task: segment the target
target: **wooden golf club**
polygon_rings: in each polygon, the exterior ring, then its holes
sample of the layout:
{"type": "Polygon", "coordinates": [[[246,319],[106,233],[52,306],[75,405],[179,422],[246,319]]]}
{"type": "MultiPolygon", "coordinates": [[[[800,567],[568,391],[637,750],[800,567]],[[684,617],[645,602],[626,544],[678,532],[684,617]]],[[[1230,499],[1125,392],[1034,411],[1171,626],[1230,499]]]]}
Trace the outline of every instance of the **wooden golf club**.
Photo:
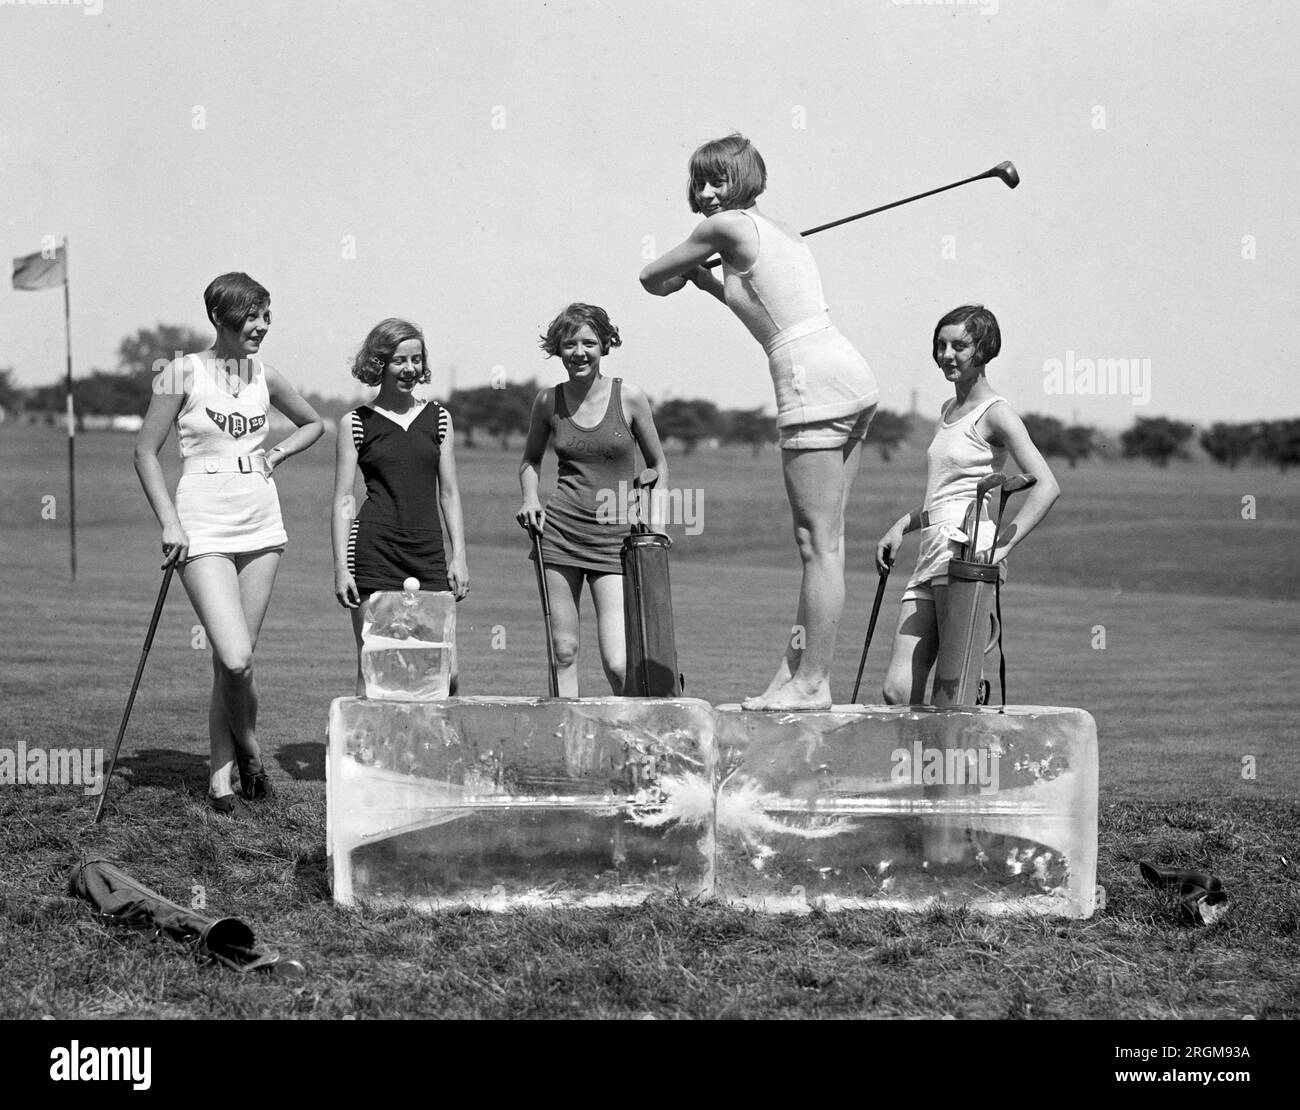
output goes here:
{"type": "Polygon", "coordinates": [[[870,617],[856,679],[851,699],[851,703],[856,703],[870,643],[873,635],[891,567],[887,565],[885,569],[879,573],[879,580],[870,617]]]}
{"type": "Polygon", "coordinates": [[[997,538],[1001,533],[1003,516],[1008,501],[1013,494],[1029,489],[1037,483],[1037,477],[1027,474],[1020,474],[1007,479],[1002,485],[996,527],[993,544],[986,555],[985,561],[991,563],[994,551],[997,545],[997,538]]]}
{"type": "Polygon", "coordinates": [[[129,695],[117,734],[107,771],[93,817],[93,823],[98,823],[102,815],[115,765],[140,683],[145,665],[165,601],[169,585],[176,566],[175,561],[169,561],[164,568],[164,574],[129,695]]]}
{"type": "Polygon", "coordinates": [[[967,515],[969,526],[967,530],[968,540],[963,552],[963,558],[967,561],[976,561],[978,556],[978,531],[983,503],[987,495],[991,490],[1004,484],[1007,480],[1007,475],[1000,473],[992,473],[979,480],[977,485],[972,506],[967,515]]]}
{"type": "Polygon", "coordinates": [[[544,620],[544,629],[548,664],[549,692],[551,697],[559,697],[558,678],[552,638],[552,628],[549,591],[546,581],[541,542],[541,533],[529,525],[528,530],[532,540],[535,559],[535,567],[544,620]]]}
{"type": "MultiPolygon", "coordinates": [[[[813,227],[800,233],[805,237],[909,203],[986,178],[999,178],[1010,188],[1015,189],[1020,182],[1019,174],[1011,161],[1004,161],[982,173],[902,199],[813,227]]],[[[703,264],[708,268],[714,268],[721,263],[721,257],[712,259],[703,264]]]]}

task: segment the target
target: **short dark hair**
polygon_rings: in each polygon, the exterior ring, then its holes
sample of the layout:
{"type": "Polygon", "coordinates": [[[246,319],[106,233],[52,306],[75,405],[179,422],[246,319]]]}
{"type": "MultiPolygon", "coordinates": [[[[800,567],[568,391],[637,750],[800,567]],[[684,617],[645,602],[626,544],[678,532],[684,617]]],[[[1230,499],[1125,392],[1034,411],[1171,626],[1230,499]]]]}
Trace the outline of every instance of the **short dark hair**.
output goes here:
{"type": "Polygon", "coordinates": [[[697,197],[699,189],[708,181],[725,181],[733,187],[725,207],[737,209],[749,207],[765,189],[767,178],[766,169],[762,157],[750,141],[741,134],[735,132],[723,138],[710,141],[702,145],[692,154],[689,165],[688,200],[692,212],[701,212],[697,197]]]}
{"type": "Polygon", "coordinates": [[[211,282],[204,292],[205,305],[208,318],[216,328],[237,329],[251,312],[265,308],[270,302],[270,294],[264,287],[246,274],[241,272],[231,272],[220,275],[211,282]]]}
{"type": "Polygon", "coordinates": [[[941,318],[935,328],[932,339],[932,358],[938,363],[938,341],[940,331],[945,327],[958,324],[962,325],[973,342],[977,361],[981,364],[986,364],[996,358],[1000,351],[1001,337],[998,322],[993,313],[980,304],[966,304],[950,311],[941,318]]]}
{"type": "Polygon", "coordinates": [[[418,326],[405,320],[397,318],[387,318],[372,328],[353,360],[352,375],[368,386],[380,385],[385,368],[402,342],[414,339],[420,340],[423,366],[418,382],[425,385],[432,379],[424,337],[418,326]]]}
{"type": "Polygon", "coordinates": [[[613,325],[604,309],[590,304],[576,302],[570,304],[553,319],[540,339],[539,344],[549,357],[557,355],[564,340],[585,325],[590,326],[600,341],[603,356],[608,354],[611,348],[620,346],[622,341],[617,327],[613,325]]]}

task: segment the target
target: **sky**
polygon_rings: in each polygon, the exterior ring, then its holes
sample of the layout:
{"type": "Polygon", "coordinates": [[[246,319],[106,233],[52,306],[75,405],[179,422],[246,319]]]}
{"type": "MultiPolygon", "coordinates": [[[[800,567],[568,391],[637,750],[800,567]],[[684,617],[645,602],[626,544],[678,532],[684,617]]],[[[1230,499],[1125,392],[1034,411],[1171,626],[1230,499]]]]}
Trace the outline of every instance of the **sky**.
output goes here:
{"type": "MultiPolygon", "coordinates": [[[[68,237],[74,373],[113,368],[122,338],[163,321],[207,331],[201,291],[218,272],[244,269],[271,290],[274,323],[261,353],[303,391],[358,397],[348,362],[373,323],[401,315],[426,329],[436,395],[495,381],[560,380],[564,372],[536,346],[548,320],[574,299],[605,306],[625,339],[603,368],[640,385],[654,398],[705,397],[725,408],[775,408],[763,353],[725,307],[691,287],[668,299],[647,296],[636,279],[647,258],[682,240],[694,224],[685,196],[687,158],[699,143],[738,130],[754,140],[770,171],[762,209],[801,228],[1015,162],[1019,189],[986,179],[811,238],[833,320],[869,360],[887,408],[934,413],[950,392],[928,356],[935,320],[961,302],[984,302],[1000,318],[1004,346],[988,377],[1017,409],[1113,429],[1153,415],[1207,424],[1300,415],[1300,384],[1277,335],[1298,304],[1296,204],[1299,6],[1288,0],[1208,3],[1000,0],[973,3],[530,0],[340,2],[113,0],[41,5],[0,0],[0,229],[11,259],[68,237]],[[1103,360],[1129,360],[1107,380],[1084,369],[1103,360]]],[[[0,289],[0,360],[24,386],[55,382],[64,372],[63,300],[57,291],[17,292],[0,289]]]]}

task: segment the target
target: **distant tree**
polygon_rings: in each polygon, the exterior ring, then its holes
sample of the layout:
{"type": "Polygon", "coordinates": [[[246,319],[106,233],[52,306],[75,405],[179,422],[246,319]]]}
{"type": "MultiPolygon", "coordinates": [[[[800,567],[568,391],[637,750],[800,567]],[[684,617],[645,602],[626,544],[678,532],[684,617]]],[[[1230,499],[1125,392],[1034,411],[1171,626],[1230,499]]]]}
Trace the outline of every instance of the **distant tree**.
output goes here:
{"type": "Polygon", "coordinates": [[[499,388],[491,385],[453,391],[447,402],[457,428],[465,437],[466,447],[477,447],[475,436],[478,431],[498,438],[503,448],[508,446],[510,436],[514,434],[526,434],[532,405],[539,387],[535,380],[527,383],[505,383],[499,388]]]}
{"type": "Polygon", "coordinates": [[[1253,424],[1238,424],[1216,423],[1201,433],[1199,440],[1201,447],[1219,464],[1234,469],[1244,460],[1261,447],[1260,426],[1253,424]]]}
{"type": "Polygon", "coordinates": [[[1053,417],[1031,413],[1024,413],[1022,420],[1034,444],[1045,457],[1065,457],[1067,453],[1067,430],[1063,422],[1053,417]]]}
{"type": "Polygon", "coordinates": [[[1121,434],[1122,452],[1125,458],[1143,458],[1160,467],[1166,467],[1172,457],[1187,458],[1186,445],[1194,431],[1192,425],[1162,417],[1150,418],[1139,418],[1133,427],[1121,434]]]}
{"type": "Polygon", "coordinates": [[[774,419],[764,413],[762,408],[748,410],[726,410],[720,414],[724,424],[723,441],[730,443],[742,443],[750,445],[755,457],[759,454],[763,446],[776,442],[776,432],[774,419]]]}
{"type": "Polygon", "coordinates": [[[1264,423],[1259,443],[1259,454],[1265,461],[1277,466],[1284,472],[1292,466],[1300,465],[1300,419],[1281,420],[1264,423]]]}
{"type": "Polygon", "coordinates": [[[1063,449],[1062,454],[1066,458],[1071,469],[1076,468],[1079,460],[1085,460],[1091,457],[1095,448],[1094,437],[1096,432],[1093,428],[1082,425],[1072,425],[1065,428],[1062,444],[1063,449]]]}
{"type": "Polygon", "coordinates": [[[684,453],[689,454],[695,450],[700,440],[720,435],[724,429],[722,417],[716,405],[709,401],[697,399],[674,399],[663,402],[655,408],[655,422],[661,436],[677,438],[683,443],[684,453]]]}
{"type": "Polygon", "coordinates": [[[14,371],[12,367],[0,369],[0,407],[9,412],[13,411],[21,405],[25,392],[14,379],[14,371]]]}
{"type": "Polygon", "coordinates": [[[144,415],[152,394],[152,376],[131,371],[122,373],[94,369],[89,375],[73,379],[76,411],[79,417],[86,415],[144,415]]]}
{"type": "Polygon", "coordinates": [[[887,463],[891,461],[895,449],[909,437],[911,425],[907,417],[888,410],[878,409],[873,419],[869,433],[868,442],[873,443],[878,449],[882,460],[887,463]]]}
{"type": "Polygon", "coordinates": [[[124,338],[118,347],[118,369],[124,372],[149,376],[156,372],[155,365],[159,360],[170,361],[180,355],[205,350],[212,344],[210,336],[190,329],[186,327],[159,323],[154,329],[140,328],[135,335],[124,338]]]}

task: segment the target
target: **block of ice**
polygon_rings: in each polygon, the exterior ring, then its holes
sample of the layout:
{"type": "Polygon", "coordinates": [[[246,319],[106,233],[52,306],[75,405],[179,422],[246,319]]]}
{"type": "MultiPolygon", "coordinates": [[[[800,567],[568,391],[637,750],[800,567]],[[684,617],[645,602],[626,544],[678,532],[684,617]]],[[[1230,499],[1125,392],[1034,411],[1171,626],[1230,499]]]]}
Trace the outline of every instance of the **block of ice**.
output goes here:
{"type": "Polygon", "coordinates": [[[713,714],[707,703],[693,699],[555,699],[471,697],[418,703],[337,698],[330,710],[328,771],[328,842],[333,855],[335,899],[436,909],[462,905],[498,908],[529,905],[632,904],[655,892],[695,896],[712,888],[713,714]]]}
{"type": "Polygon", "coordinates": [[[1017,706],[1005,710],[846,706],[819,713],[771,714],[722,707],[716,721],[718,792],[715,875],[717,893],[731,901],[771,911],[869,907],[921,908],[927,905],[966,906],[989,913],[1016,911],[1086,918],[1093,912],[1097,848],[1097,746],[1094,720],[1083,710],[1017,706]]]}
{"type": "Polygon", "coordinates": [[[455,671],[455,599],[450,592],[401,591],[376,591],[366,602],[362,627],[361,670],[368,697],[411,701],[444,698],[449,694],[450,675],[455,671]]]}

